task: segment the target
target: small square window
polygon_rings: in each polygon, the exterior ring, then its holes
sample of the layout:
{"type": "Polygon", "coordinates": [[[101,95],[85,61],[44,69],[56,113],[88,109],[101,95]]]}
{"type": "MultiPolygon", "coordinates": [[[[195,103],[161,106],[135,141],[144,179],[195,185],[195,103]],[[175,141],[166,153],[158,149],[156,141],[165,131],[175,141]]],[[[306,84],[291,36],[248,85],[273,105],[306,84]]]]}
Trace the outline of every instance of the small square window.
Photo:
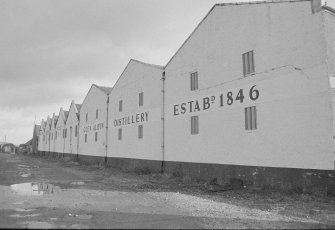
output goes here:
{"type": "Polygon", "coordinates": [[[257,113],[256,106],[251,106],[253,107],[249,107],[245,108],[245,129],[248,130],[256,130],[257,128],[257,113]]]}
{"type": "Polygon", "coordinates": [[[143,125],[139,125],[138,128],[138,137],[139,139],[143,139],[143,125]]]}
{"type": "Polygon", "coordinates": [[[190,77],[190,81],[191,85],[190,84],[191,90],[192,91],[197,90],[198,88],[198,72],[193,72],[195,73],[191,73],[190,77]]]}
{"type": "Polygon", "coordinates": [[[192,116],[191,119],[191,133],[192,135],[196,135],[199,134],[199,117],[197,116],[192,116]]]}
{"type": "Polygon", "coordinates": [[[254,57],[254,52],[252,51],[248,51],[250,52],[247,52],[242,55],[243,63],[243,72],[244,76],[246,76],[255,72],[254,57]]]}

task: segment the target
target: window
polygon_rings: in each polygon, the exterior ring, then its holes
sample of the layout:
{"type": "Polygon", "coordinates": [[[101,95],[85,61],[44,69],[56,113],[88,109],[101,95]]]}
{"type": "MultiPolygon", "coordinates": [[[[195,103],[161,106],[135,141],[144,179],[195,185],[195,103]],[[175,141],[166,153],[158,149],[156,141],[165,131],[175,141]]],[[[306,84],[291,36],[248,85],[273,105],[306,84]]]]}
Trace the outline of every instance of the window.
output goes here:
{"type": "Polygon", "coordinates": [[[57,130],[55,133],[55,140],[57,140],[57,130]]]}
{"type": "Polygon", "coordinates": [[[248,51],[250,52],[247,52],[242,55],[243,63],[243,72],[244,76],[246,76],[255,72],[254,59],[254,55],[253,51],[248,51]]]}
{"type": "Polygon", "coordinates": [[[76,124],[75,129],[75,137],[77,137],[78,133],[78,126],[76,124]]]}
{"type": "Polygon", "coordinates": [[[85,143],[87,143],[87,134],[85,134],[85,143]]]}
{"type": "Polygon", "coordinates": [[[248,130],[253,130],[257,129],[257,113],[256,106],[251,106],[253,107],[249,107],[245,108],[245,129],[248,130]]]}
{"type": "Polygon", "coordinates": [[[120,100],[119,103],[119,112],[122,112],[122,100],[120,100]]]}
{"type": "Polygon", "coordinates": [[[95,132],[95,142],[97,142],[98,138],[98,132],[95,132]]]}
{"type": "Polygon", "coordinates": [[[118,131],[118,140],[122,140],[122,128],[119,128],[118,131]]]}
{"type": "Polygon", "coordinates": [[[139,125],[138,128],[138,137],[139,139],[143,139],[143,125],[139,125]]]}
{"type": "Polygon", "coordinates": [[[198,72],[193,72],[195,73],[191,73],[190,77],[191,87],[191,91],[199,89],[198,88],[198,72]]]}
{"type": "Polygon", "coordinates": [[[72,135],[73,131],[72,133],[72,127],[70,127],[70,141],[72,141],[72,135]]]}
{"type": "Polygon", "coordinates": [[[52,132],[51,140],[53,140],[53,134],[52,132]]]}
{"type": "Polygon", "coordinates": [[[144,93],[142,92],[140,93],[139,94],[139,106],[143,106],[143,101],[144,93]]]}
{"type": "Polygon", "coordinates": [[[98,119],[98,109],[96,109],[96,119],[98,119]]]}
{"type": "Polygon", "coordinates": [[[191,119],[191,134],[194,135],[199,134],[199,120],[198,116],[192,116],[191,119]]]}
{"type": "Polygon", "coordinates": [[[43,141],[45,141],[45,134],[43,134],[43,141]]]}
{"type": "Polygon", "coordinates": [[[86,119],[85,119],[87,123],[88,119],[88,113],[86,113],[86,119]]]}

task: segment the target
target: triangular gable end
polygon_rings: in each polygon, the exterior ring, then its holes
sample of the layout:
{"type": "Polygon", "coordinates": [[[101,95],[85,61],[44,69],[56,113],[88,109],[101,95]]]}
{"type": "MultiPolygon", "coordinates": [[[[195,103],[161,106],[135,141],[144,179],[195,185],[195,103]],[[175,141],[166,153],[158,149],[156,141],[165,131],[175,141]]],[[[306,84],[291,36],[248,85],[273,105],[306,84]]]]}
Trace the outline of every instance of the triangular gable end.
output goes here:
{"type": "Polygon", "coordinates": [[[73,99],[72,101],[68,112],[67,119],[65,125],[67,124],[68,118],[72,115],[74,117],[76,117],[77,121],[78,122],[79,122],[78,113],[77,107],[73,99]]]}
{"type": "Polygon", "coordinates": [[[164,69],[166,69],[169,65],[175,58],[180,52],[183,48],[188,42],[191,38],[198,30],[199,28],[208,17],[213,11],[216,7],[238,6],[243,5],[267,4],[271,4],[292,3],[311,2],[311,7],[312,12],[314,10],[313,5],[317,6],[321,4],[321,0],[273,0],[269,0],[267,1],[260,1],[244,2],[224,3],[218,3],[213,6],[205,16],[191,33],[182,44],[170,59],[166,65],[165,65],[164,69]]]}
{"type": "MultiPolygon", "coordinates": [[[[86,100],[86,99],[92,90],[92,88],[100,89],[98,90],[105,94],[108,95],[108,92],[107,94],[106,89],[104,90],[103,88],[110,88],[110,92],[112,88],[110,87],[105,87],[99,86],[95,84],[92,84],[83,101],[81,105],[80,103],[80,108],[81,108],[83,104],[84,106],[84,104],[86,100]]],[[[78,113],[80,113],[80,110],[78,110],[78,113]]]]}
{"type": "Polygon", "coordinates": [[[57,119],[56,127],[64,126],[65,124],[66,119],[65,118],[64,112],[62,107],[61,106],[58,116],[58,121],[57,119]]]}
{"type": "Polygon", "coordinates": [[[122,82],[126,75],[128,74],[125,74],[133,68],[140,67],[144,67],[152,69],[158,69],[163,71],[164,67],[162,66],[151,64],[143,62],[133,59],[131,59],[128,63],[115,83],[113,88],[117,87],[116,86],[121,84],[122,86],[122,82]]]}
{"type": "Polygon", "coordinates": [[[51,126],[52,118],[51,119],[49,115],[47,118],[46,124],[45,131],[50,131],[51,130],[51,126]]]}

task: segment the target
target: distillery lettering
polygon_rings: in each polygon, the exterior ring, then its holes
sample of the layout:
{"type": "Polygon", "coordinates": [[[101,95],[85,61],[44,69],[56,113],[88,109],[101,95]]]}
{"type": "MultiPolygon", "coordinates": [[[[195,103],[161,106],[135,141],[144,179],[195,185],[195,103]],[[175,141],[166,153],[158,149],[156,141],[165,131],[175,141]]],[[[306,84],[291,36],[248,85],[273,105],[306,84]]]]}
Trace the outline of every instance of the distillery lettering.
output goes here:
{"type": "MultiPolygon", "coordinates": [[[[182,114],[203,111],[210,109],[212,104],[216,103],[215,102],[216,97],[214,96],[208,96],[210,97],[205,97],[199,100],[193,100],[186,102],[178,104],[173,105],[174,116],[177,116],[182,114]]],[[[232,91],[228,91],[226,94],[222,93],[219,96],[219,106],[222,107],[227,105],[229,106],[233,104],[234,102],[238,101],[243,104],[245,98],[243,89],[241,89],[236,93],[235,91],[235,95],[232,91]]],[[[256,84],[248,90],[248,95],[251,101],[256,101],[259,97],[260,93],[259,92],[256,88],[256,84]]]]}
{"type": "Polygon", "coordinates": [[[101,123],[93,125],[93,129],[92,126],[87,126],[83,128],[84,133],[87,133],[93,130],[93,131],[97,131],[103,129],[104,127],[104,123],[101,123]]]}
{"type": "Polygon", "coordinates": [[[149,112],[142,112],[144,113],[140,113],[133,115],[114,120],[114,127],[116,127],[131,124],[143,122],[147,122],[148,120],[148,116],[149,112]]]}

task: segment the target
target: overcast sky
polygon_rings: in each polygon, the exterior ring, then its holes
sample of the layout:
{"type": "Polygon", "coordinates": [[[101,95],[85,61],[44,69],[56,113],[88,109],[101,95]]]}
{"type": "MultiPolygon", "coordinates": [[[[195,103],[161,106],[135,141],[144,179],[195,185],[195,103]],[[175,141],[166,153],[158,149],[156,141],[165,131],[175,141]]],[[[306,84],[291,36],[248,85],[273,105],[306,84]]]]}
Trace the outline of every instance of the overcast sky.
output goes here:
{"type": "MultiPolygon", "coordinates": [[[[8,142],[19,144],[27,142],[32,136],[34,121],[38,124],[49,115],[58,114],[60,107],[68,110],[72,99],[77,103],[82,102],[92,83],[105,86],[112,86],[115,82],[131,58],[154,64],[165,65],[215,3],[226,2],[233,2],[233,0],[103,0],[0,0],[0,141],[4,140],[5,135],[8,142]]],[[[334,6],[335,0],[328,0],[328,5],[334,6]]]]}

